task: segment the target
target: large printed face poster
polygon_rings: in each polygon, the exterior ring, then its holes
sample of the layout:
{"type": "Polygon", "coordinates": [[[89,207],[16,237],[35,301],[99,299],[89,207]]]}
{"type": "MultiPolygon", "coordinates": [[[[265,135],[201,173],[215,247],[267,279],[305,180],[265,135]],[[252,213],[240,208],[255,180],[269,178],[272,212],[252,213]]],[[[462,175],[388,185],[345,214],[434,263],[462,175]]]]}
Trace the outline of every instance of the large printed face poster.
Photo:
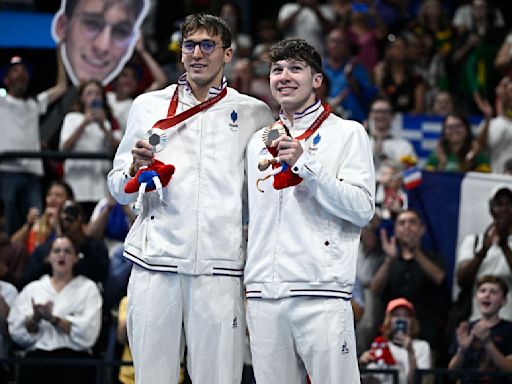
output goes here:
{"type": "Polygon", "coordinates": [[[139,37],[140,27],[147,13],[150,0],[62,0],[60,9],[55,16],[52,23],[52,34],[54,39],[60,47],[61,56],[69,77],[75,85],[91,79],[99,80],[105,85],[117,76],[127,61],[131,56],[135,45],[139,37]]]}

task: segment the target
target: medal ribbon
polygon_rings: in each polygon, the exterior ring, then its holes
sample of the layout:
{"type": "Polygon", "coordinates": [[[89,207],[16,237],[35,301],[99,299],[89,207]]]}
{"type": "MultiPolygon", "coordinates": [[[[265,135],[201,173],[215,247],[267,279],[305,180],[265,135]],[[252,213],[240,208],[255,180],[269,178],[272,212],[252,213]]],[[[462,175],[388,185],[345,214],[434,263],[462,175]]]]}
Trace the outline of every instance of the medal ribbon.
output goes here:
{"type": "Polygon", "coordinates": [[[172,127],[180,123],[196,114],[205,110],[209,108],[218,102],[227,95],[227,87],[222,89],[222,91],[217,95],[189,109],[188,109],[177,115],[175,115],[176,113],[178,102],[178,90],[179,86],[177,86],[174,93],[169,106],[168,111],[167,117],[158,121],[154,124],[153,128],[158,128],[164,130],[172,127]]]}
{"type": "MultiPolygon", "coordinates": [[[[301,140],[305,140],[309,138],[321,125],[327,118],[329,116],[331,109],[330,110],[330,105],[326,103],[322,103],[322,105],[324,109],[322,112],[312,124],[304,133],[294,139],[301,140]]],[[[289,135],[288,128],[287,130],[287,131],[289,135]]]]}
{"type": "MultiPolygon", "coordinates": [[[[271,173],[264,177],[257,180],[256,183],[256,188],[261,192],[265,192],[259,187],[259,183],[273,176],[275,177],[274,184],[274,188],[279,189],[296,185],[302,181],[300,177],[291,172],[290,168],[286,162],[284,162],[279,166],[275,160],[277,155],[277,147],[267,147],[270,153],[274,158],[271,162],[273,169],[271,173]],[[276,186],[276,180],[281,177],[278,188],[276,186]]],[[[306,140],[315,133],[315,132],[327,118],[330,114],[330,107],[327,103],[322,103],[323,111],[306,131],[294,139],[301,140],[306,140]]],[[[288,136],[291,136],[288,129],[284,125],[288,136]]],[[[265,165],[265,169],[269,165],[265,165]]],[[[278,123],[282,123],[280,120],[278,123]]]]}

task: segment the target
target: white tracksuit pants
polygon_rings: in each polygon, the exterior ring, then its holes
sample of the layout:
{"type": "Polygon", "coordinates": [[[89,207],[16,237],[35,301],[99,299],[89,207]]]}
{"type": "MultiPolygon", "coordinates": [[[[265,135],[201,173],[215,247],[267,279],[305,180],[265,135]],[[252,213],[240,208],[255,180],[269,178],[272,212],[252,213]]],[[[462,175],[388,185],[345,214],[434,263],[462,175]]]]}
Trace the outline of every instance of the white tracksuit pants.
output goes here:
{"type": "Polygon", "coordinates": [[[195,276],[153,271],[134,265],[128,285],[128,301],[127,320],[128,336],[134,363],[136,384],[178,384],[179,370],[183,349],[182,332],[184,332],[188,353],[187,357],[189,373],[194,384],[240,384],[243,366],[245,335],[244,309],[242,295],[242,283],[240,277],[223,276],[195,276]]]}
{"type": "Polygon", "coordinates": [[[295,297],[278,299],[248,299],[247,316],[253,365],[257,384],[304,384],[307,371],[313,384],[359,384],[360,380],[354,331],[353,313],[350,302],[339,298],[295,297]]]}

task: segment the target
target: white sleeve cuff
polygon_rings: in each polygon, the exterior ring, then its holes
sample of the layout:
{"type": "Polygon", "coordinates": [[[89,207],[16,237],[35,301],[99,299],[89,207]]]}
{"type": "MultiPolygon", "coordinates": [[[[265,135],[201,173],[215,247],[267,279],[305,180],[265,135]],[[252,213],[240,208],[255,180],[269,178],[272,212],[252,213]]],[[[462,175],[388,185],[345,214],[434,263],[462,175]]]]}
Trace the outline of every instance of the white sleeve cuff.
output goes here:
{"type": "Polygon", "coordinates": [[[298,159],[295,164],[291,167],[292,172],[298,175],[303,178],[308,178],[308,176],[316,176],[316,172],[312,169],[312,167],[308,165],[310,158],[309,153],[305,152],[298,158],[298,159]]]}

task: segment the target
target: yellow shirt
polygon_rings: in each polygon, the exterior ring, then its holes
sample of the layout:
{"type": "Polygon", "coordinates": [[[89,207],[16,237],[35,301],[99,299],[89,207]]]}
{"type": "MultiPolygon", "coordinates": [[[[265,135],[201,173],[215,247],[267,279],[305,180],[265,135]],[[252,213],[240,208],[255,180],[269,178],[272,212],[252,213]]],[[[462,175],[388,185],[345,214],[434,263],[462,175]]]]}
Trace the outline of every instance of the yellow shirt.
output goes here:
{"type": "MultiPolygon", "coordinates": [[[[135,374],[133,366],[124,365],[120,367],[119,374],[119,381],[124,384],[135,384],[135,374]]],[[[120,302],[118,312],[118,321],[126,323],[127,305],[128,301],[126,295],[120,302]]],[[[123,352],[121,360],[124,361],[132,361],[132,357],[130,349],[128,343],[126,343],[123,352]]]]}

